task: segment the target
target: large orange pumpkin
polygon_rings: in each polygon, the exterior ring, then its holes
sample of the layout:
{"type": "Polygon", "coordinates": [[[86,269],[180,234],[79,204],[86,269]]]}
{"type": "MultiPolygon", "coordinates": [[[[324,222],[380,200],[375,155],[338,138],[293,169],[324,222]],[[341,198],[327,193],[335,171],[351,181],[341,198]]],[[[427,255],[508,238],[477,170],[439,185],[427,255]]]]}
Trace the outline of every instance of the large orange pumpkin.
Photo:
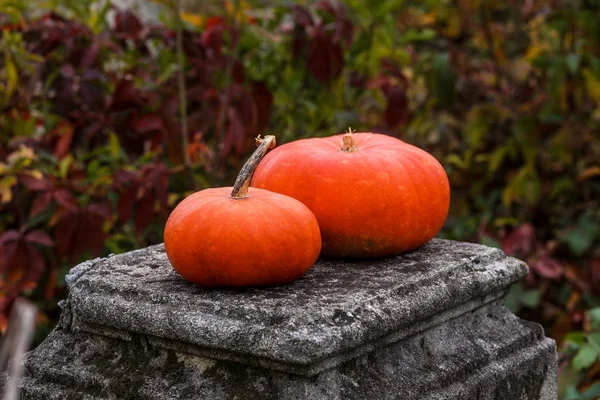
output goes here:
{"type": "Polygon", "coordinates": [[[256,188],[248,188],[250,180],[258,162],[275,143],[274,136],[267,136],[242,169],[234,187],[208,189],[192,194],[181,202],[170,215],[165,228],[164,239],[166,253],[174,269],[188,281],[205,287],[224,286],[248,286],[282,284],[301,277],[315,262],[321,250],[321,239],[317,220],[310,210],[299,201],[284,195],[256,188]]]}
{"type": "Polygon", "coordinates": [[[448,178],[443,168],[435,158],[423,150],[387,135],[368,133],[349,133],[330,137],[299,140],[279,147],[266,156],[257,169],[251,185],[297,198],[311,209],[319,222],[323,241],[322,254],[335,257],[368,258],[392,255],[420,247],[434,237],[444,224],[449,208],[450,192],[448,178]]]}

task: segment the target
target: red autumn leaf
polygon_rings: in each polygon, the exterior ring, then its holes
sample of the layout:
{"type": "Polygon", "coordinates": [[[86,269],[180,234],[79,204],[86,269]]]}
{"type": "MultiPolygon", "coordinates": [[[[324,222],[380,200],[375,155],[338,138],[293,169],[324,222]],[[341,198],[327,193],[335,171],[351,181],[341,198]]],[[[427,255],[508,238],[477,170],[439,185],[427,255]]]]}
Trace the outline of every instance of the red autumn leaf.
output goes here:
{"type": "Polygon", "coordinates": [[[216,60],[220,59],[222,54],[222,49],[223,35],[224,27],[222,19],[211,18],[206,24],[201,36],[200,42],[202,46],[207,49],[209,58],[216,60]]]}
{"type": "Polygon", "coordinates": [[[40,194],[33,199],[32,205],[30,211],[30,217],[34,217],[45,211],[49,206],[52,199],[52,194],[49,190],[45,192],[40,194]]]}
{"type": "Polygon", "coordinates": [[[258,119],[257,121],[255,134],[260,134],[267,127],[270,117],[271,110],[273,97],[271,93],[264,82],[254,82],[252,85],[252,95],[254,100],[256,104],[257,114],[258,119]]]}
{"type": "Polygon", "coordinates": [[[131,80],[122,79],[117,83],[112,99],[111,109],[117,111],[130,107],[140,105],[144,100],[142,92],[137,89],[134,84],[131,80]]]}
{"type": "Polygon", "coordinates": [[[124,223],[128,221],[131,216],[136,199],[136,195],[138,190],[138,186],[137,183],[131,183],[130,185],[120,190],[120,194],[119,199],[117,205],[118,219],[120,223],[124,223]]]}
{"type": "Polygon", "coordinates": [[[127,39],[138,40],[141,36],[144,28],[141,22],[137,16],[132,12],[128,10],[122,11],[123,10],[118,10],[115,15],[115,30],[121,39],[127,39]]]}
{"type": "Polygon", "coordinates": [[[53,190],[52,195],[55,200],[63,207],[71,211],[76,212],[79,206],[77,201],[73,195],[66,189],[57,189],[53,190]]]}
{"type": "Polygon", "coordinates": [[[233,151],[238,154],[243,153],[245,145],[246,131],[239,114],[232,106],[228,110],[228,126],[224,140],[223,153],[228,154],[233,151]]]}
{"type": "Polygon", "coordinates": [[[2,260],[2,272],[5,276],[4,284],[8,285],[8,288],[12,287],[19,292],[28,288],[34,287],[41,274],[45,268],[45,261],[43,256],[33,244],[40,242],[40,244],[46,245],[49,239],[46,234],[40,231],[33,231],[26,235],[24,241],[22,233],[14,230],[5,233],[0,239],[0,245],[2,260]]]}
{"type": "Polygon", "coordinates": [[[326,33],[322,27],[318,27],[313,30],[308,55],[308,68],[315,78],[323,83],[327,83],[332,80],[336,79],[341,73],[343,66],[343,53],[340,43],[334,43],[330,34],[326,33]]]}
{"type": "Polygon", "coordinates": [[[132,128],[139,134],[146,134],[158,131],[162,132],[166,129],[162,119],[158,115],[154,114],[147,114],[140,116],[136,116],[132,119],[131,124],[132,128]]]}
{"type": "Polygon", "coordinates": [[[215,27],[213,26],[218,26],[223,24],[223,18],[218,16],[211,16],[213,17],[209,17],[205,23],[204,26],[205,29],[215,27]]]}
{"type": "MultiPolygon", "coordinates": [[[[14,256],[17,252],[20,242],[16,241],[11,241],[0,245],[0,273],[4,274],[8,270],[15,268],[14,256]]],[[[4,286],[6,282],[0,281],[0,287],[4,286]]]]}
{"type": "Polygon", "coordinates": [[[7,244],[5,243],[13,242],[18,240],[22,237],[22,233],[16,230],[11,230],[4,232],[0,237],[0,246],[7,244]]]}
{"type": "Polygon", "coordinates": [[[25,240],[29,243],[37,244],[48,247],[52,247],[54,244],[52,240],[47,233],[41,230],[37,229],[29,232],[25,236],[25,240]]]}
{"type": "Polygon", "coordinates": [[[135,219],[136,232],[140,235],[142,234],[144,229],[148,226],[152,219],[154,215],[154,198],[153,194],[148,190],[141,199],[137,203],[135,209],[136,214],[135,219]]]}
{"type": "Polygon", "coordinates": [[[539,275],[544,278],[556,280],[562,276],[563,272],[563,267],[558,261],[551,257],[544,255],[540,257],[533,260],[529,262],[529,266],[539,275]]]}
{"type": "Polygon", "coordinates": [[[150,186],[153,190],[156,198],[159,202],[161,213],[165,212],[167,208],[168,199],[169,177],[169,173],[168,169],[164,163],[157,163],[150,169],[147,177],[142,180],[150,183],[150,186]]]}
{"type": "Polygon", "coordinates": [[[125,184],[128,184],[135,181],[137,179],[137,175],[133,171],[121,170],[115,174],[113,178],[113,182],[116,188],[118,188],[125,184]]]}
{"type": "Polygon", "coordinates": [[[232,78],[233,82],[240,84],[243,83],[244,79],[244,69],[243,65],[240,60],[236,60],[233,62],[232,69],[232,78]]]}
{"type": "Polygon", "coordinates": [[[336,10],[331,2],[327,0],[320,0],[316,2],[315,9],[320,10],[330,14],[334,16],[337,14],[336,10]]]}
{"type": "Polygon", "coordinates": [[[72,212],[64,213],[56,226],[56,247],[59,257],[67,257],[70,262],[78,262],[87,251],[93,256],[100,256],[103,250],[106,237],[103,227],[105,219],[98,214],[98,210],[94,206],[90,212],[89,208],[81,208],[76,212],[72,212]]]}
{"type": "Polygon", "coordinates": [[[118,222],[124,223],[129,220],[132,212],[139,186],[137,175],[131,171],[121,170],[116,173],[113,179],[113,186],[119,194],[119,199],[117,205],[118,222]]]}
{"type": "MultiPolygon", "coordinates": [[[[97,63],[99,54],[101,47],[101,40],[97,37],[96,37],[89,48],[85,51],[80,63],[80,67],[88,68],[97,63]]],[[[102,45],[106,45],[104,42],[102,45]]]]}
{"type": "Polygon", "coordinates": [[[71,146],[74,131],[72,126],[67,123],[60,123],[54,131],[58,138],[55,145],[54,154],[60,159],[68,154],[71,146]]]}
{"type": "Polygon", "coordinates": [[[106,201],[98,201],[100,202],[95,202],[91,204],[86,208],[87,212],[105,220],[110,220],[112,216],[112,210],[110,204],[106,201]]]}
{"type": "Polygon", "coordinates": [[[323,0],[316,3],[316,8],[332,15],[335,20],[335,33],[333,38],[335,42],[339,43],[343,40],[348,47],[351,43],[354,29],[352,23],[348,17],[343,3],[339,1],[335,3],[335,7],[330,1],[323,0]]]}
{"type": "Polygon", "coordinates": [[[293,37],[292,42],[292,58],[294,61],[298,59],[304,50],[306,46],[307,42],[307,37],[306,33],[304,29],[296,32],[293,37]]]}
{"type": "Polygon", "coordinates": [[[72,249],[76,240],[78,226],[80,222],[79,221],[80,216],[78,212],[65,214],[64,217],[60,219],[56,227],[55,239],[56,241],[56,247],[59,257],[64,257],[72,253],[72,249]]]}
{"type": "Polygon", "coordinates": [[[314,20],[310,12],[305,8],[299,5],[294,5],[292,8],[292,12],[295,23],[303,27],[312,26],[314,25],[314,20]]]}
{"type": "Polygon", "coordinates": [[[522,257],[525,257],[531,254],[534,248],[535,242],[535,228],[530,224],[523,224],[514,230],[501,241],[502,247],[504,251],[507,255],[518,255],[522,257]]]}
{"type": "Polygon", "coordinates": [[[44,298],[47,300],[52,300],[55,296],[55,290],[57,285],[58,277],[58,270],[55,266],[51,266],[49,271],[48,278],[46,281],[46,284],[44,288],[44,298]]]}
{"type": "Polygon", "coordinates": [[[23,283],[29,284],[30,288],[31,289],[35,288],[39,280],[45,269],[46,265],[45,260],[42,254],[33,246],[27,244],[27,253],[28,267],[26,277],[26,281],[23,283]]]}
{"type": "Polygon", "coordinates": [[[399,125],[403,125],[409,120],[409,112],[408,99],[405,93],[405,90],[399,86],[393,86],[384,91],[387,99],[387,104],[384,115],[386,123],[391,127],[395,127],[399,125]]]}
{"type": "Polygon", "coordinates": [[[39,191],[46,190],[51,187],[50,182],[44,178],[39,179],[29,174],[25,173],[19,173],[18,176],[20,182],[28,189],[34,191],[39,191]]]}
{"type": "Polygon", "coordinates": [[[63,64],[59,69],[60,73],[64,78],[69,79],[73,79],[75,75],[75,71],[74,67],[70,64],[63,64]]]}

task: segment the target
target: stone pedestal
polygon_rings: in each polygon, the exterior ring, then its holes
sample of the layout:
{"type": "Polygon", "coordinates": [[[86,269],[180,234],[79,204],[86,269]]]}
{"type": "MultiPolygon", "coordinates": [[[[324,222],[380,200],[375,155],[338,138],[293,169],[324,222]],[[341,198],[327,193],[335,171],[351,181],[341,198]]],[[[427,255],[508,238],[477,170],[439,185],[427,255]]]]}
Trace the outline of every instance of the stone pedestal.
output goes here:
{"type": "Polygon", "coordinates": [[[527,275],[526,264],[504,255],[500,250],[478,245],[435,239],[418,251],[382,260],[350,262],[321,259],[304,278],[288,285],[268,288],[206,290],[187,283],[173,271],[161,245],[103,259],[92,260],[73,268],[68,277],[70,297],[62,303],[63,311],[59,327],[27,358],[22,386],[23,399],[355,399],[508,399],[556,400],[556,354],[554,341],[545,337],[541,326],[518,319],[501,304],[510,285],[527,275]]]}

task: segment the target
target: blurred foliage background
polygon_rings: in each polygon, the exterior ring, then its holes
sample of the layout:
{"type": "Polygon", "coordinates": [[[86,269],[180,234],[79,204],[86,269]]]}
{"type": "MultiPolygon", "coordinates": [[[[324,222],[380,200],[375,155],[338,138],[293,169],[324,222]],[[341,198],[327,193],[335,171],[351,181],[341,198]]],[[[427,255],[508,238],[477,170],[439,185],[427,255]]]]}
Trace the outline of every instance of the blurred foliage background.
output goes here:
{"type": "Polygon", "coordinates": [[[65,274],[75,263],[93,257],[130,250],[160,242],[168,213],[184,196],[208,186],[229,185],[260,133],[276,134],[279,143],[306,137],[326,136],[352,129],[386,133],[426,149],[444,164],[452,185],[452,208],[440,237],[485,243],[527,261],[531,270],[527,280],[513,288],[506,305],[525,318],[542,323],[548,335],[558,341],[561,399],[597,399],[600,395],[600,0],[471,0],[265,1],[200,2],[183,0],[154,0],[158,18],[144,21],[134,13],[100,0],[0,0],[0,330],[6,329],[6,316],[15,298],[25,295],[40,307],[38,343],[57,322],[57,300],[66,297],[65,274]]]}

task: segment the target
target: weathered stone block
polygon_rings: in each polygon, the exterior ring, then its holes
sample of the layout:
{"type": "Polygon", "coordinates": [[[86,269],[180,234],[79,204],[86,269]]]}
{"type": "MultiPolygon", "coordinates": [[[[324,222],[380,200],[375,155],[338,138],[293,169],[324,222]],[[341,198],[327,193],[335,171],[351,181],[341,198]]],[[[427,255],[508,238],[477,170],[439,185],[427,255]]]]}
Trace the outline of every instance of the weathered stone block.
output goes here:
{"type": "Polygon", "coordinates": [[[73,268],[68,277],[70,296],[64,303],[60,325],[41,346],[29,354],[22,386],[24,399],[359,399],[556,399],[556,352],[553,340],[545,338],[541,326],[520,320],[503,307],[502,300],[510,285],[526,276],[527,266],[495,249],[479,245],[435,239],[421,249],[400,256],[378,260],[350,262],[322,259],[304,278],[285,286],[263,288],[206,290],[187,283],[173,271],[161,245],[108,258],[92,260],[73,268]]]}

